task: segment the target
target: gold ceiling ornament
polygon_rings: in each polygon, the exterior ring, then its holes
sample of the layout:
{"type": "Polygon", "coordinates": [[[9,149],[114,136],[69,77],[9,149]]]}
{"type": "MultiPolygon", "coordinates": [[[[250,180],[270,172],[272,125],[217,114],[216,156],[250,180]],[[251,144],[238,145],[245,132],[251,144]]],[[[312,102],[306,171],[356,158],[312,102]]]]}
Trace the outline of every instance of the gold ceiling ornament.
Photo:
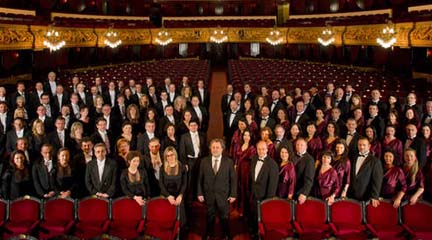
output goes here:
{"type": "Polygon", "coordinates": [[[119,36],[119,34],[115,31],[113,30],[113,26],[110,26],[107,31],[104,35],[105,41],[104,39],[104,44],[112,48],[117,48],[122,42],[122,41],[119,36]]]}
{"type": "Polygon", "coordinates": [[[158,32],[156,39],[155,38],[156,43],[162,46],[165,46],[171,43],[173,40],[169,33],[169,32],[164,29],[162,29],[162,30],[158,32]]]}
{"type": "Polygon", "coordinates": [[[215,43],[220,44],[224,42],[228,41],[228,37],[225,31],[219,27],[216,29],[211,31],[210,41],[215,43]]]}
{"type": "Polygon", "coordinates": [[[277,45],[281,44],[283,41],[283,37],[281,32],[275,27],[269,34],[267,38],[266,36],[266,41],[270,44],[274,46],[277,45]]]}
{"type": "Polygon", "coordinates": [[[326,24],[326,26],[321,33],[318,38],[318,41],[321,45],[326,46],[327,46],[331,44],[335,41],[335,33],[332,29],[330,24],[326,24]]]}
{"type": "Polygon", "coordinates": [[[391,20],[387,20],[386,23],[386,25],[382,30],[379,37],[376,40],[378,44],[384,48],[388,48],[393,46],[396,42],[397,41],[396,34],[396,33],[393,22],[391,20]]]}
{"type": "Polygon", "coordinates": [[[54,51],[58,50],[64,46],[65,46],[66,42],[61,38],[61,34],[53,28],[53,26],[49,25],[47,31],[44,36],[43,45],[50,49],[51,52],[54,51]]]}

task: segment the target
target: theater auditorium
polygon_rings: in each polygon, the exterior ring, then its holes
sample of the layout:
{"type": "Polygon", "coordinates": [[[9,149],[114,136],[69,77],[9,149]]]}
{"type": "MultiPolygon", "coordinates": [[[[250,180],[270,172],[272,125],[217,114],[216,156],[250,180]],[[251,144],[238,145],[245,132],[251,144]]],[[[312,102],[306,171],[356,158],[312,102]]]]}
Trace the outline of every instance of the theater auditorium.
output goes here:
{"type": "Polygon", "coordinates": [[[0,239],[128,239],[191,240],[368,239],[432,239],[432,0],[42,0],[0,0],[0,239]]]}

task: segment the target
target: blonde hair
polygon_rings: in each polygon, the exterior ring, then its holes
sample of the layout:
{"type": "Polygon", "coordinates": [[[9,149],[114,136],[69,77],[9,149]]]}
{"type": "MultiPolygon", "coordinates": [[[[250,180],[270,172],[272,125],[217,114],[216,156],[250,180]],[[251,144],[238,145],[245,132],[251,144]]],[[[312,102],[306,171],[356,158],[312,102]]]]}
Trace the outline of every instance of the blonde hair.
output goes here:
{"type": "Polygon", "coordinates": [[[136,104],[132,104],[128,106],[126,112],[127,119],[132,123],[139,123],[140,117],[138,106],[136,104]],[[130,113],[130,111],[133,107],[136,111],[136,114],[134,118],[133,119],[130,113]]]}
{"type": "Polygon", "coordinates": [[[174,175],[178,175],[179,171],[179,167],[178,154],[175,148],[171,146],[170,146],[165,149],[163,154],[164,156],[164,168],[165,174],[169,175],[172,173],[169,171],[170,167],[169,164],[167,160],[167,156],[168,152],[173,152],[173,153],[175,157],[176,164],[175,165],[174,175]]]}
{"type": "Polygon", "coordinates": [[[182,110],[185,110],[187,105],[187,101],[183,96],[179,96],[175,98],[174,103],[174,108],[177,109],[178,102],[181,100],[183,100],[181,107],[182,110]]]}
{"type": "MultiPolygon", "coordinates": [[[[407,179],[410,178],[412,184],[413,183],[414,183],[418,172],[419,170],[419,164],[417,158],[417,156],[414,164],[409,170],[408,174],[407,179]]],[[[407,152],[413,152],[415,156],[416,156],[416,150],[412,149],[413,148],[409,148],[405,150],[405,154],[407,152]]],[[[409,166],[405,166],[406,168],[409,166]]]]}
{"type": "Polygon", "coordinates": [[[84,131],[82,123],[77,121],[78,122],[74,122],[71,127],[70,134],[70,136],[73,140],[74,139],[76,138],[75,133],[75,132],[80,126],[84,131]]]}
{"type": "Polygon", "coordinates": [[[39,136],[43,136],[37,133],[37,125],[40,124],[41,124],[41,126],[43,130],[44,134],[45,132],[45,127],[43,122],[41,121],[43,120],[37,119],[33,122],[32,127],[32,131],[33,135],[39,136]]]}

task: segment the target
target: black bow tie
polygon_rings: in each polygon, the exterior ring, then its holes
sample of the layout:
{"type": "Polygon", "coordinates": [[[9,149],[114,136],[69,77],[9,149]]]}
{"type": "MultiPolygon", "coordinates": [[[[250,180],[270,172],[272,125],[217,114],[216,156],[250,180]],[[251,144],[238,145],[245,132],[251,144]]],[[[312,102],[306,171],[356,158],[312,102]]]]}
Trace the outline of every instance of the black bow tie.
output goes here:
{"type": "Polygon", "coordinates": [[[354,133],[349,133],[346,135],[353,136],[354,136],[354,133]]]}
{"type": "Polygon", "coordinates": [[[264,162],[264,159],[258,159],[258,162],[264,162]]]}
{"type": "Polygon", "coordinates": [[[269,119],[267,118],[262,118],[263,121],[267,121],[269,119]]]}
{"type": "Polygon", "coordinates": [[[359,154],[359,157],[363,157],[365,158],[369,155],[367,154],[359,154]]]}
{"type": "Polygon", "coordinates": [[[232,112],[230,113],[235,115],[236,113],[237,112],[232,112]]]}
{"type": "Polygon", "coordinates": [[[302,158],[304,154],[296,153],[297,156],[301,158],[301,156],[302,158]]]}

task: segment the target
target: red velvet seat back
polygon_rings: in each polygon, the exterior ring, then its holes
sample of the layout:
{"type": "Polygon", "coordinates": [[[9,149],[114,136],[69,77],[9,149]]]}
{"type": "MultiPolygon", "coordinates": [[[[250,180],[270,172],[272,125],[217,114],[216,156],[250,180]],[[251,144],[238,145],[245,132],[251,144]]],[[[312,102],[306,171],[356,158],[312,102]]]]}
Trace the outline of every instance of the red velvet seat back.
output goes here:
{"type": "Polygon", "coordinates": [[[432,205],[422,202],[418,202],[417,204],[411,205],[408,204],[402,207],[402,219],[403,223],[409,226],[416,226],[431,230],[432,232],[432,205]]]}
{"type": "Polygon", "coordinates": [[[160,198],[162,199],[154,199],[148,202],[147,206],[146,215],[146,222],[156,222],[166,226],[168,222],[173,224],[176,220],[176,207],[170,204],[168,200],[164,199],[160,198]]]}
{"type": "Polygon", "coordinates": [[[265,202],[260,205],[261,216],[261,220],[264,224],[269,223],[290,223],[291,221],[291,203],[285,200],[275,199],[277,200],[270,200],[265,202]]]}
{"type": "Polygon", "coordinates": [[[326,211],[326,206],[324,201],[316,199],[308,199],[302,204],[296,204],[295,215],[295,220],[303,224],[321,224],[326,223],[327,218],[326,211]]]}
{"type": "Polygon", "coordinates": [[[112,205],[112,220],[117,221],[123,221],[121,220],[130,221],[138,221],[142,219],[142,208],[135,200],[127,198],[122,198],[124,199],[115,200],[112,205]]]}
{"type": "Polygon", "coordinates": [[[85,199],[80,201],[78,207],[78,218],[80,221],[91,222],[100,222],[104,221],[108,219],[108,212],[109,210],[108,201],[96,198],[88,198],[90,199],[85,199]]]}
{"type": "Polygon", "coordinates": [[[33,221],[35,222],[39,220],[40,214],[40,204],[37,200],[31,199],[19,199],[12,202],[11,201],[10,208],[10,212],[9,216],[10,222],[29,222],[33,221]]]}
{"type": "Polygon", "coordinates": [[[353,201],[346,200],[342,200],[334,203],[330,206],[330,216],[331,218],[330,222],[337,224],[341,223],[346,224],[362,224],[362,207],[360,203],[353,201]]]}
{"type": "Polygon", "coordinates": [[[0,201],[0,221],[4,221],[6,219],[7,209],[7,203],[3,201],[0,201]]]}
{"type": "Polygon", "coordinates": [[[366,219],[368,224],[385,225],[398,225],[398,209],[393,207],[392,203],[388,202],[385,202],[381,201],[378,207],[373,207],[371,203],[366,206],[366,219]]]}
{"type": "Polygon", "coordinates": [[[44,206],[44,220],[47,221],[59,221],[64,222],[69,221],[73,221],[75,217],[74,214],[74,203],[72,200],[62,199],[54,199],[46,202],[44,206]]]}

